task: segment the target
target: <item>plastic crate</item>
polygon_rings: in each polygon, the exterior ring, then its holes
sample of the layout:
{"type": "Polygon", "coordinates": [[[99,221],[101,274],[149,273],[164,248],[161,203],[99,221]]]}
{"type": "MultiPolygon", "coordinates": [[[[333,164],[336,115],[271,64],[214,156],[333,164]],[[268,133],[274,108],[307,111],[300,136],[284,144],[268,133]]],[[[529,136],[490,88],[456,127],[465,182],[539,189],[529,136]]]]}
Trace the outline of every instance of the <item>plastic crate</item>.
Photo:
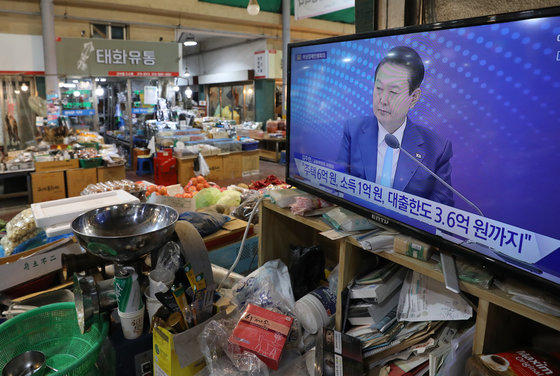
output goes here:
{"type": "Polygon", "coordinates": [[[256,142],[243,142],[242,145],[242,149],[243,151],[247,151],[256,150],[258,147],[258,141],[254,141],[256,142]]]}
{"type": "Polygon", "coordinates": [[[80,167],[83,168],[92,168],[97,167],[103,165],[103,159],[99,157],[99,158],[80,159],[79,162],[80,167]]]}
{"type": "MultiPolygon", "coordinates": [[[[241,257],[236,267],[233,271],[239,274],[247,275],[258,267],[258,235],[246,239],[241,257]]],[[[210,251],[209,256],[211,263],[229,269],[235,260],[238,254],[241,241],[210,251]]]]}
{"type": "Polygon", "coordinates": [[[95,148],[97,151],[100,148],[99,143],[95,142],[80,142],[79,144],[84,147],[87,148],[95,148]]]}

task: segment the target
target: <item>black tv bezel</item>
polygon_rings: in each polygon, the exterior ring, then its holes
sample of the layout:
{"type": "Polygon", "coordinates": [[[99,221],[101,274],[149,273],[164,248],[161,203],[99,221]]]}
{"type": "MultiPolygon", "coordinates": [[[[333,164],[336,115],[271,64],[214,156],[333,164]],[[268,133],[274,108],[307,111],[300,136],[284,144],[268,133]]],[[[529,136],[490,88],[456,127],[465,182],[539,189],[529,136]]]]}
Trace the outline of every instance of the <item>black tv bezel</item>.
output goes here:
{"type": "Polygon", "coordinates": [[[381,225],[411,236],[428,243],[447,253],[451,253],[460,257],[481,262],[483,266],[496,275],[501,276],[509,272],[513,273],[519,277],[525,277],[524,283],[538,288],[547,287],[556,293],[560,293],[560,285],[550,280],[500,260],[489,257],[469,248],[465,247],[392,218],[338,197],[290,177],[290,137],[291,123],[290,118],[291,102],[290,104],[292,54],[293,48],[306,46],[321,45],[331,43],[357,40],[448,29],[477,26],[538,18],[560,16],[560,6],[545,8],[448,21],[367,32],[288,44],[287,69],[287,87],[286,104],[287,108],[286,157],[286,179],[287,183],[335,204],[341,206],[373,220],[381,225]]]}

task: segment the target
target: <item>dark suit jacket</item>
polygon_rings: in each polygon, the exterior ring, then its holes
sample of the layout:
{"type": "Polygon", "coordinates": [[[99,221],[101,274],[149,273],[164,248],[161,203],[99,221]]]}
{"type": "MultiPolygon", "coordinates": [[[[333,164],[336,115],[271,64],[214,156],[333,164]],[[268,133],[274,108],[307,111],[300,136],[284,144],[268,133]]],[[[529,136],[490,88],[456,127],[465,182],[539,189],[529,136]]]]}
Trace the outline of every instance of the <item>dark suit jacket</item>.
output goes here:
{"type": "MultiPolygon", "coordinates": [[[[352,119],[346,122],[337,161],[345,168],[345,172],[357,177],[375,182],[377,165],[377,148],[378,132],[377,119],[373,116],[352,119]]],[[[451,143],[425,127],[417,125],[408,120],[401,147],[445,181],[451,186],[451,167],[450,160],[453,154],[451,143]]],[[[449,189],[401,152],[399,158],[394,179],[393,188],[434,201],[451,206],[454,206],[453,193],[449,189]]]]}

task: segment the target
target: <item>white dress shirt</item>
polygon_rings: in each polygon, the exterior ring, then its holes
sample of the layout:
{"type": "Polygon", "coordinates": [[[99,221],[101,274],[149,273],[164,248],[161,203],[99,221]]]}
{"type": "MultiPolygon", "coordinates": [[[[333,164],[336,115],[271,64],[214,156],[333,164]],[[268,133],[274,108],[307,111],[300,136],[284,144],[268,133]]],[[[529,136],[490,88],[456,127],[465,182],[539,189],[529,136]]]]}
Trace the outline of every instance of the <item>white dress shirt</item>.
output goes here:
{"type": "MultiPolygon", "coordinates": [[[[382,125],[378,121],[377,159],[376,183],[380,184],[383,168],[385,156],[386,152],[389,147],[385,141],[385,137],[388,133],[382,125]]],[[[400,149],[393,149],[392,167],[391,178],[391,188],[393,185],[394,179],[397,166],[398,160],[400,153],[400,149]]],[[[403,123],[393,134],[398,140],[401,145],[402,141],[407,122],[407,118],[406,117],[403,123]]]]}

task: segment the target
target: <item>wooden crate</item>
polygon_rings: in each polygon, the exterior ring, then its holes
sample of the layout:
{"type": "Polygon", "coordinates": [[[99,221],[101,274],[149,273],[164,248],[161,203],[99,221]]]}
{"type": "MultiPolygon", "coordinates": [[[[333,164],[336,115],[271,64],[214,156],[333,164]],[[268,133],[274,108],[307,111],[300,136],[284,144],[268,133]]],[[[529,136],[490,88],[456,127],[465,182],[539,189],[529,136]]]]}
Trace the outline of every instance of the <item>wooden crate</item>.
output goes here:
{"type": "MultiPolygon", "coordinates": [[[[224,180],[224,175],[223,158],[220,154],[215,156],[204,156],[205,160],[210,170],[210,174],[205,177],[207,181],[211,181],[224,180]]],[[[177,158],[178,172],[178,183],[184,186],[189,182],[189,179],[195,176],[194,169],[194,162],[196,157],[191,158],[177,158]]]]}
{"type": "Polygon", "coordinates": [[[223,157],[219,155],[217,156],[204,157],[205,159],[210,171],[210,173],[206,178],[207,181],[214,181],[223,180],[224,173],[223,168],[223,157]]]}
{"type": "Polygon", "coordinates": [[[112,181],[117,180],[121,180],[126,178],[125,165],[121,166],[109,167],[97,167],[97,181],[100,182],[112,181]]]}
{"type": "Polygon", "coordinates": [[[259,149],[254,151],[247,151],[242,153],[242,177],[248,176],[257,175],[259,174],[259,149]]]}
{"type": "Polygon", "coordinates": [[[81,168],[79,169],[65,170],[66,177],[67,197],[72,197],[79,196],[82,190],[88,185],[97,183],[97,170],[94,168],[81,168]]]}
{"type": "Polygon", "coordinates": [[[54,172],[48,172],[32,173],[31,177],[33,200],[34,203],[47,201],[65,198],[66,196],[65,176],[64,171],[56,171],[54,172]]]}
{"type": "Polygon", "coordinates": [[[55,161],[39,162],[35,162],[35,172],[39,172],[63,171],[63,170],[79,168],[79,159],[68,159],[70,160],[55,161]]]}
{"type": "Polygon", "coordinates": [[[227,179],[242,178],[242,153],[231,153],[233,154],[223,155],[223,179],[227,179]]]}
{"type": "Polygon", "coordinates": [[[194,169],[193,171],[195,157],[180,158],[177,158],[178,183],[184,186],[188,183],[189,179],[194,176],[194,169]]]}

